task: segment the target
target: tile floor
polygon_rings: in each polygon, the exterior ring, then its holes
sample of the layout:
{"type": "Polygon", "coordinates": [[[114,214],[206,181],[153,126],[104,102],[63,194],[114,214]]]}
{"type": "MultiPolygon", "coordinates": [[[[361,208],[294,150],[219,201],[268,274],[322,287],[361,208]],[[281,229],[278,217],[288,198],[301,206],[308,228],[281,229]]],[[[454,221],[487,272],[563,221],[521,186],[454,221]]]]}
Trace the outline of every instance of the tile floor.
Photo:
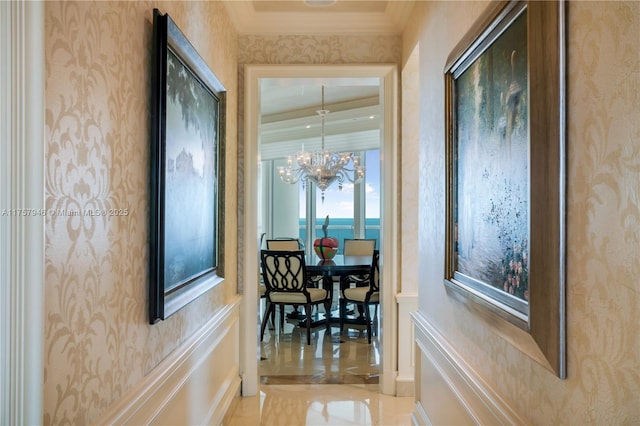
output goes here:
{"type": "Polygon", "coordinates": [[[380,344],[376,331],[370,344],[368,344],[364,326],[350,325],[341,336],[338,327],[333,327],[328,333],[323,325],[312,330],[311,345],[306,345],[306,328],[297,326],[297,320],[287,319],[283,333],[268,329],[261,344],[261,358],[259,366],[261,381],[259,395],[240,398],[227,416],[228,421],[225,426],[281,425],[285,426],[324,425],[410,425],[414,401],[414,397],[395,397],[381,394],[378,390],[378,380],[380,369],[380,344]]]}

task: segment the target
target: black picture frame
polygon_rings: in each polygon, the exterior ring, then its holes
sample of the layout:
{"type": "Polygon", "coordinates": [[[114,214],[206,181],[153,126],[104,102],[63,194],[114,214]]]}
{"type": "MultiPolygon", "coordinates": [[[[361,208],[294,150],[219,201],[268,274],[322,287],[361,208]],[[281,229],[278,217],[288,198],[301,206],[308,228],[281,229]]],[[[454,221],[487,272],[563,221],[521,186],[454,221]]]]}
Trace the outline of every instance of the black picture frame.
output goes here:
{"type": "Polygon", "coordinates": [[[226,91],[222,84],[168,14],[163,14],[157,9],[153,10],[151,118],[149,294],[149,322],[153,324],[168,317],[222,281],[224,274],[224,163],[226,91]]]}
{"type": "Polygon", "coordinates": [[[445,283],[450,295],[467,306],[470,311],[494,325],[506,320],[526,333],[528,337],[510,337],[510,341],[519,343],[521,349],[561,378],[566,377],[565,294],[565,162],[565,32],[564,2],[514,1],[493,2],[451,53],[444,70],[445,84],[446,188],[445,283]],[[514,141],[510,139],[517,125],[520,133],[514,141]]]}

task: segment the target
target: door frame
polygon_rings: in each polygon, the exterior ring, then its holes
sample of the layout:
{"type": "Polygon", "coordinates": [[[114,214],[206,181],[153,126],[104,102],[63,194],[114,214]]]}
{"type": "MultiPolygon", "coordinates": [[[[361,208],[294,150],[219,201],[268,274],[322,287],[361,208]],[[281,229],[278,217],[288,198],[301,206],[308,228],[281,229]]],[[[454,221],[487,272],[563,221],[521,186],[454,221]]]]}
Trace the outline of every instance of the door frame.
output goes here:
{"type": "Polygon", "coordinates": [[[244,74],[244,191],[243,221],[244,236],[242,280],[244,284],[240,330],[241,334],[240,346],[243,396],[257,395],[259,388],[258,367],[259,351],[255,350],[259,343],[258,336],[259,317],[258,308],[258,286],[254,285],[258,276],[258,243],[257,226],[259,151],[258,133],[260,104],[260,80],[266,78],[313,78],[319,80],[337,78],[380,78],[380,93],[383,114],[381,138],[381,243],[381,277],[382,281],[381,308],[381,341],[382,345],[380,387],[382,394],[396,395],[398,347],[397,335],[398,313],[396,300],[399,271],[398,235],[399,229],[398,217],[399,189],[398,146],[398,73],[396,64],[343,65],[245,65],[244,74]]]}

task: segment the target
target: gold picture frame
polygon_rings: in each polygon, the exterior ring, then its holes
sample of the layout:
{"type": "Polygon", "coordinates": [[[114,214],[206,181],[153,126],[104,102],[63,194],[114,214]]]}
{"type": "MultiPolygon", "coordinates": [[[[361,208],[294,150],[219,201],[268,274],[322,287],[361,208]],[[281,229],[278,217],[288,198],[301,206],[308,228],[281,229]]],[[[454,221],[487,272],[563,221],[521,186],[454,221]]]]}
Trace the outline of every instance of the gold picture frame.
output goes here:
{"type": "MultiPolygon", "coordinates": [[[[562,379],[566,377],[565,320],[565,59],[564,2],[504,1],[491,4],[450,54],[445,68],[446,190],[445,284],[449,294],[477,315],[517,326],[515,335],[507,338],[562,379]]],[[[515,328],[497,326],[503,331],[515,328]]]]}

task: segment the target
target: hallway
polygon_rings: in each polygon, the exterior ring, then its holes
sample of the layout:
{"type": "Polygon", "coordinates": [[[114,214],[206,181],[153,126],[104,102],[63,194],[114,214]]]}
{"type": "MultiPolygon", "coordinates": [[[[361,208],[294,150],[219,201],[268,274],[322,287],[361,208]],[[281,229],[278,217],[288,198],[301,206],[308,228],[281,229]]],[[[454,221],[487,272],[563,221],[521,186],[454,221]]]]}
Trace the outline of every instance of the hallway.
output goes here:
{"type": "Polygon", "coordinates": [[[378,377],[380,370],[380,346],[379,333],[374,334],[371,345],[367,343],[366,333],[363,326],[351,326],[340,336],[337,327],[333,327],[329,335],[323,327],[313,328],[311,345],[306,345],[304,327],[299,327],[291,320],[287,320],[283,333],[275,333],[267,328],[260,350],[261,358],[259,367],[261,382],[259,395],[240,398],[236,405],[228,412],[226,426],[266,425],[409,425],[414,397],[396,397],[380,394],[378,388],[378,377]]]}

